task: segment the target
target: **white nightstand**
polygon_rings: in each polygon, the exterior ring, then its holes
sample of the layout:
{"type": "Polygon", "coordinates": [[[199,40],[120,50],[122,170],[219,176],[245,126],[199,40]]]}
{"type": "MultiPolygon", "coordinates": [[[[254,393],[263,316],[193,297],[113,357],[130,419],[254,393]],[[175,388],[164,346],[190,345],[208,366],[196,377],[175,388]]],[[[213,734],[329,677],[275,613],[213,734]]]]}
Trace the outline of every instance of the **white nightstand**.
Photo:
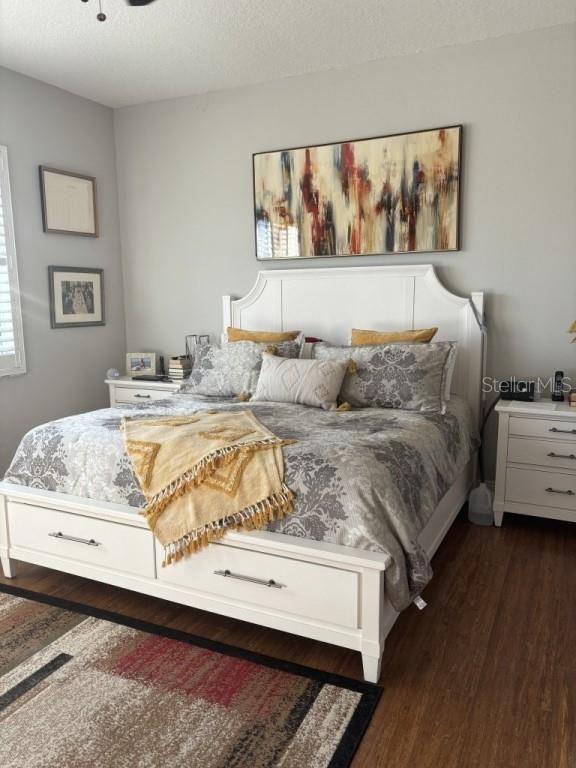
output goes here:
{"type": "Polygon", "coordinates": [[[129,403],[141,403],[156,400],[164,399],[177,391],[181,384],[177,382],[147,381],[134,381],[129,376],[124,376],[116,379],[106,379],[105,383],[109,386],[110,400],[111,407],[119,407],[124,404],[129,403]]]}
{"type": "Polygon", "coordinates": [[[554,403],[548,399],[532,403],[524,403],[517,401],[502,401],[495,407],[499,416],[497,466],[494,507],[496,525],[501,526],[504,512],[530,515],[576,522],[576,409],[564,403],[554,403]]]}

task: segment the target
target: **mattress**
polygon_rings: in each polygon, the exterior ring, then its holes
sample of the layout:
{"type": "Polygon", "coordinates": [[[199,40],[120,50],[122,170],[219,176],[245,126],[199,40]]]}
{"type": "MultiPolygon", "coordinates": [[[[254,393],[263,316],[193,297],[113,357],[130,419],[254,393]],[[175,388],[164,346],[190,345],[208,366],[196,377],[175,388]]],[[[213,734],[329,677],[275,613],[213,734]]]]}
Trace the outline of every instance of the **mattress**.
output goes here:
{"type": "Polygon", "coordinates": [[[45,424],[30,431],[23,439],[4,478],[11,483],[125,505],[136,513],[145,501],[125,450],[120,426],[122,415],[184,415],[206,408],[251,410],[276,436],[297,441],[284,448],[285,482],[296,494],[294,513],[270,526],[271,531],[363,549],[388,552],[393,564],[385,573],[387,596],[398,611],[406,607],[431,578],[432,572],[428,559],[417,539],[440,500],[465,467],[479,442],[469,406],[461,398],[450,399],[446,414],[423,414],[407,411],[372,408],[329,412],[298,405],[275,403],[240,403],[180,394],[162,401],[85,413],[45,424]]]}

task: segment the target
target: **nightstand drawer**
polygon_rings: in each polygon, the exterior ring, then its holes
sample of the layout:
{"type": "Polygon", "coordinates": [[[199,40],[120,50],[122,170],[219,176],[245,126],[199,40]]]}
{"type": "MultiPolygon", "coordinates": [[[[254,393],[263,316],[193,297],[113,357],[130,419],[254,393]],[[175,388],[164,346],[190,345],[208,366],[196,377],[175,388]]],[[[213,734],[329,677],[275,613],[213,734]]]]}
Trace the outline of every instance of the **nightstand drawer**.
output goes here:
{"type": "Polygon", "coordinates": [[[510,418],[509,431],[510,435],[516,435],[530,437],[547,438],[557,440],[567,440],[576,441],[576,421],[558,421],[550,419],[527,418],[511,416],[510,418]]]}
{"type": "Polygon", "coordinates": [[[162,400],[170,397],[172,393],[164,389],[157,390],[149,388],[123,387],[117,386],[115,389],[115,400],[119,403],[143,403],[155,400],[162,400]]]}
{"type": "Polygon", "coordinates": [[[511,501],[546,507],[553,507],[571,510],[576,510],[576,475],[543,471],[508,468],[506,472],[506,500],[511,501]]]}
{"type": "Polygon", "coordinates": [[[576,471],[576,441],[566,441],[561,444],[555,441],[520,438],[510,437],[509,442],[507,459],[508,463],[516,463],[545,466],[555,468],[567,469],[576,471]]]}

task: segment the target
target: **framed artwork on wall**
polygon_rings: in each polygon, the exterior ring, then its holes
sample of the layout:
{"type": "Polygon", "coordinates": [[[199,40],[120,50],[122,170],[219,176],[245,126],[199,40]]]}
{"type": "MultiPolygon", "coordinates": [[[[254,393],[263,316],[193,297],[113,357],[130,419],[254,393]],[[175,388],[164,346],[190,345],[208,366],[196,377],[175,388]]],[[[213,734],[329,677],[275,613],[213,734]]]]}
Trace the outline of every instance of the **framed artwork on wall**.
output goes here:
{"type": "Polygon", "coordinates": [[[43,225],[44,232],[77,235],[89,237],[98,237],[98,224],[96,204],[96,181],[94,177],[47,167],[39,166],[43,225]]]}
{"type": "Polygon", "coordinates": [[[50,315],[52,328],[64,328],[101,325],[105,325],[104,307],[103,270],[97,268],[65,267],[49,266],[50,315]]]}
{"type": "Polygon", "coordinates": [[[462,125],[364,139],[253,154],[254,207],[257,259],[262,260],[459,250],[459,221],[462,125]]]}

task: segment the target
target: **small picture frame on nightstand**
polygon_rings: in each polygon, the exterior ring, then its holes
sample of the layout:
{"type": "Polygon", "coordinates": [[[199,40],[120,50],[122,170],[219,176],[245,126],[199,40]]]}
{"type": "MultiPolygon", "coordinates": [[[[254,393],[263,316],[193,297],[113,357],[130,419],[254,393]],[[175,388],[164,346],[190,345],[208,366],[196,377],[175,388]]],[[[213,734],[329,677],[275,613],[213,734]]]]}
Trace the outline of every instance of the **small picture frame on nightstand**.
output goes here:
{"type": "Polygon", "coordinates": [[[150,352],[139,352],[137,353],[127,353],[126,358],[126,374],[129,376],[147,374],[156,374],[156,353],[150,352]]]}

